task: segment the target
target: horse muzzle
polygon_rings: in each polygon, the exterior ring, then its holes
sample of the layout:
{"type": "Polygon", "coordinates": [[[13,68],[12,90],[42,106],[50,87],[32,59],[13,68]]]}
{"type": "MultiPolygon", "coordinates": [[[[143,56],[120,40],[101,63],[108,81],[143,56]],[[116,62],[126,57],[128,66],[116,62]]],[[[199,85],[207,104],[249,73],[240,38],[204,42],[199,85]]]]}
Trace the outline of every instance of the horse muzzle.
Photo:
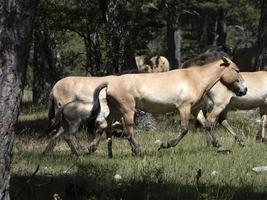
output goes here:
{"type": "Polygon", "coordinates": [[[246,95],[247,91],[247,87],[242,85],[242,87],[241,85],[236,93],[237,96],[242,96],[246,95]]]}

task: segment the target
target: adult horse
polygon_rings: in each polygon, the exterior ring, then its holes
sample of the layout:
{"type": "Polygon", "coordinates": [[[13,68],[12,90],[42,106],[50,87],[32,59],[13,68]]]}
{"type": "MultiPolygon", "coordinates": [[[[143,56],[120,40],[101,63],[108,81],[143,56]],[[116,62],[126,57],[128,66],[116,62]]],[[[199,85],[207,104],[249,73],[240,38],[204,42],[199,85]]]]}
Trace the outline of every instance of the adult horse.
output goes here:
{"type": "Polygon", "coordinates": [[[247,110],[257,108],[259,108],[260,113],[261,117],[261,121],[260,128],[257,134],[256,139],[263,142],[266,138],[265,137],[265,133],[267,117],[267,71],[259,71],[255,72],[242,72],[240,73],[244,79],[248,89],[247,95],[241,97],[234,94],[231,90],[227,89],[224,85],[219,82],[214,85],[208,93],[212,100],[214,105],[212,111],[208,114],[207,119],[212,127],[217,120],[238,142],[242,144],[242,141],[239,135],[234,130],[228,122],[227,119],[227,114],[230,108],[233,108],[241,110],[247,110]]]}
{"type": "Polygon", "coordinates": [[[170,66],[169,62],[167,58],[163,56],[155,56],[150,59],[150,60],[152,64],[151,66],[152,68],[152,72],[165,72],[170,70],[170,66]]]}
{"type": "MultiPolygon", "coordinates": [[[[193,110],[193,115],[199,113],[199,104],[204,94],[208,92],[219,80],[226,86],[232,89],[238,95],[245,95],[246,91],[242,77],[239,73],[239,69],[230,59],[225,57],[226,55],[221,52],[209,52],[200,55],[195,58],[190,60],[189,64],[194,66],[187,69],[178,69],[162,73],[136,74],[127,74],[119,76],[95,77],[68,77],[61,80],[55,85],[52,91],[54,103],[58,107],[70,101],[74,98],[83,98],[92,99],[92,94],[97,85],[104,81],[108,83],[107,96],[110,110],[110,114],[107,118],[107,124],[103,121],[103,129],[110,127],[113,121],[123,118],[124,127],[133,152],[140,155],[142,152],[140,147],[133,134],[134,113],[136,108],[153,113],[164,113],[176,110],[180,112],[181,125],[181,129],[177,138],[161,144],[159,148],[169,148],[177,145],[180,140],[185,136],[188,131],[188,126],[191,110],[193,110]]],[[[211,144],[215,147],[220,147],[215,137],[209,132],[208,138],[211,144]]],[[[92,151],[96,150],[98,144],[95,140],[91,145],[92,151]]]]}
{"type": "Polygon", "coordinates": [[[170,70],[170,67],[169,62],[167,58],[163,56],[155,56],[150,59],[146,56],[142,55],[141,56],[137,56],[135,57],[136,63],[138,70],[138,72],[145,72],[152,73],[165,72],[170,70]]]}

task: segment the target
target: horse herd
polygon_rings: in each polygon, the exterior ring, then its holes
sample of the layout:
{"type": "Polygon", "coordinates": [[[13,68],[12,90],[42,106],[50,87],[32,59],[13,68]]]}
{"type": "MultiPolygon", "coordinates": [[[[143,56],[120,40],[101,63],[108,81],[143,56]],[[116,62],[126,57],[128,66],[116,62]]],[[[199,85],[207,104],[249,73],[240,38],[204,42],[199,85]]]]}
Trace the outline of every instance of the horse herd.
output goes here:
{"type": "Polygon", "coordinates": [[[135,108],[148,112],[157,114],[178,111],[180,115],[180,129],[178,135],[173,139],[161,143],[158,149],[164,149],[176,146],[188,132],[190,115],[195,116],[205,129],[208,143],[218,151],[225,151],[217,140],[212,131],[215,122],[217,121],[231,133],[240,145],[244,145],[240,134],[236,133],[227,120],[227,113],[230,108],[234,107],[238,109],[248,109],[259,108],[262,119],[260,128],[255,139],[264,143],[265,134],[267,107],[267,71],[249,72],[240,72],[235,63],[231,60],[227,54],[218,51],[214,51],[201,54],[185,62],[182,69],[169,70],[168,60],[163,57],[156,57],[149,62],[140,63],[136,57],[137,65],[144,66],[146,72],[160,72],[158,65],[167,66],[162,73],[149,73],[127,74],[116,76],[115,75],[100,77],[67,77],[60,80],[55,84],[51,92],[49,100],[49,113],[50,129],[56,132],[48,144],[44,152],[51,150],[57,138],[64,133],[64,138],[71,149],[73,153],[78,153],[78,148],[89,154],[97,150],[102,133],[106,133],[108,140],[108,155],[112,158],[112,127],[119,126],[126,135],[133,153],[142,156],[143,152],[141,147],[134,136],[133,129],[135,108]],[[79,126],[83,121],[94,125],[95,134],[95,138],[88,148],[84,148],[79,142],[75,136],[79,126]],[[206,102],[204,96],[209,96],[213,103],[212,111],[205,116],[203,112],[206,102]]]}

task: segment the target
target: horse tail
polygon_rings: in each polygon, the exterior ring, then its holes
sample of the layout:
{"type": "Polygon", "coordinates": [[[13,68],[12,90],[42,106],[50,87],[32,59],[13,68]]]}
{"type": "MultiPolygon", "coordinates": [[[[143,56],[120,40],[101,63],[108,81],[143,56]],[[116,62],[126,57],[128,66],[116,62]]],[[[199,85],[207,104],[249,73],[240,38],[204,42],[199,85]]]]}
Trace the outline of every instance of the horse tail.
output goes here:
{"type": "Polygon", "coordinates": [[[57,110],[57,111],[53,118],[53,119],[50,120],[49,122],[50,122],[49,126],[47,130],[48,133],[54,130],[55,129],[57,129],[60,124],[60,123],[63,119],[63,111],[65,107],[65,105],[61,107],[57,110]]]}
{"type": "Polygon", "coordinates": [[[48,110],[48,115],[49,123],[55,116],[55,110],[54,99],[52,91],[49,95],[48,110]]]}
{"type": "Polygon", "coordinates": [[[99,114],[101,109],[99,98],[99,95],[102,89],[107,87],[108,85],[107,81],[102,83],[95,89],[93,96],[93,107],[92,107],[90,115],[88,119],[90,121],[95,121],[99,114]]]}

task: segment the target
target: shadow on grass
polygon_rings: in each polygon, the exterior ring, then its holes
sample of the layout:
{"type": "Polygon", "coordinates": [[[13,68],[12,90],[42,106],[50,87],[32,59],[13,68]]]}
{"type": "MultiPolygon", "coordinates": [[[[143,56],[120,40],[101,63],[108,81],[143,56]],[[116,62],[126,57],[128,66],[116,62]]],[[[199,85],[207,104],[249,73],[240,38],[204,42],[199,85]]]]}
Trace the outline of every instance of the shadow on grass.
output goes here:
{"type": "Polygon", "coordinates": [[[113,164],[108,165],[104,164],[99,165],[99,164],[88,163],[79,165],[76,174],[69,175],[68,174],[50,177],[44,176],[36,176],[29,183],[25,184],[28,177],[14,174],[11,180],[11,189],[12,199],[26,200],[42,200],[53,199],[54,194],[58,194],[62,199],[67,200],[103,199],[243,199],[267,199],[267,193],[254,192],[252,187],[247,186],[243,186],[239,188],[234,188],[230,186],[220,186],[214,185],[210,186],[202,184],[197,188],[193,185],[186,185],[163,181],[161,172],[157,172],[153,175],[149,174],[143,174],[136,180],[123,179],[117,181],[113,178],[116,173],[117,165],[113,164]]]}
{"type": "Polygon", "coordinates": [[[36,119],[32,120],[28,120],[18,121],[15,127],[15,131],[17,135],[29,135],[35,137],[33,138],[38,138],[42,137],[47,136],[48,120],[46,119],[36,119]]]}

